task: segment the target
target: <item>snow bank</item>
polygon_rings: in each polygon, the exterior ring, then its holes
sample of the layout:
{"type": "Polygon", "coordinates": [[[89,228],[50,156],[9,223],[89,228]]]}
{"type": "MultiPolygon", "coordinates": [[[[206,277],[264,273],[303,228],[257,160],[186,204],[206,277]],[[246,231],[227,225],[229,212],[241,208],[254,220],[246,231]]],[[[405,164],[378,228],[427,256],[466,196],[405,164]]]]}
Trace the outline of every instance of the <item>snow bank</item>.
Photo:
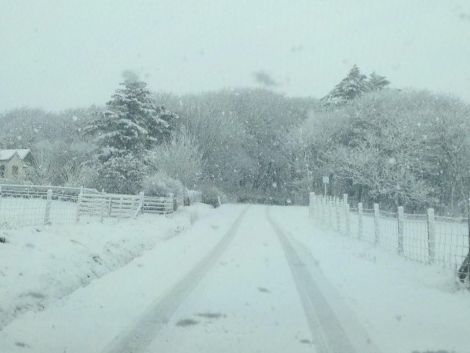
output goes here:
{"type": "Polygon", "coordinates": [[[320,268],[331,283],[344,298],[384,353],[437,352],[470,353],[470,338],[468,334],[470,325],[470,296],[467,290],[461,290],[455,281],[453,271],[414,263],[365,242],[358,241],[325,229],[320,225],[308,218],[307,207],[278,207],[272,210],[272,214],[283,227],[301,243],[305,245],[317,260],[320,268]]]}
{"type": "MultiPolygon", "coordinates": [[[[200,220],[183,236],[173,237],[171,241],[163,241],[134,261],[74,292],[62,300],[52,303],[48,309],[40,312],[31,311],[7,325],[0,333],[0,352],[24,352],[26,347],[35,352],[60,353],[66,351],[70,353],[95,352],[105,352],[108,344],[116,337],[129,329],[129,324],[137,323],[146,312],[158,302],[183,279],[220,240],[243,209],[243,206],[224,205],[200,220]]],[[[203,208],[198,208],[198,212],[208,212],[203,208]]]]}
{"type": "Polygon", "coordinates": [[[3,231],[0,235],[6,239],[7,243],[0,243],[0,330],[15,318],[30,310],[42,310],[57,300],[88,284],[95,279],[100,277],[123,266],[159,244],[176,236],[198,219],[208,213],[211,207],[203,204],[196,204],[182,209],[170,216],[144,215],[136,219],[122,220],[108,219],[102,224],[97,222],[81,223],[70,225],[57,225],[25,228],[3,231]]]}

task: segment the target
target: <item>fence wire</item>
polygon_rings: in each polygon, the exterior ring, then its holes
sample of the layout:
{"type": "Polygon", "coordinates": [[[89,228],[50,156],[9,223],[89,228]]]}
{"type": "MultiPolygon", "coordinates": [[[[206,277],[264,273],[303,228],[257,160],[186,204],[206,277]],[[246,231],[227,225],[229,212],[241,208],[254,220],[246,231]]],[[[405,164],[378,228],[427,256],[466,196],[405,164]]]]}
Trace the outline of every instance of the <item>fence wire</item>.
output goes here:
{"type": "MultiPolygon", "coordinates": [[[[101,193],[93,189],[64,187],[22,185],[0,184],[0,228],[14,228],[26,226],[35,226],[47,224],[70,224],[78,222],[82,215],[87,219],[97,218],[101,220],[105,217],[124,218],[132,217],[147,211],[143,209],[143,194],[137,195],[118,195],[101,193]],[[142,200],[141,206],[138,201],[142,200]]],[[[184,201],[182,197],[178,198],[171,197],[149,198],[144,198],[154,205],[157,201],[164,206],[160,209],[154,209],[152,213],[171,214],[177,206],[182,206],[184,201]]],[[[197,200],[200,195],[197,191],[192,191],[190,201],[197,200]]]]}
{"type": "Polygon", "coordinates": [[[463,269],[467,273],[465,277],[468,284],[470,275],[470,260],[469,227],[467,218],[457,218],[434,216],[434,211],[429,209],[428,214],[407,214],[399,210],[395,212],[382,211],[376,203],[375,209],[363,209],[361,204],[349,208],[346,197],[342,200],[331,197],[317,197],[310,195],[310,210],[309,214],[335,230],[347,235],[376,245],[393,252],[397,253],[407,259],[424,264],[434,264],[453,270],[457,273],[463,269]]]}

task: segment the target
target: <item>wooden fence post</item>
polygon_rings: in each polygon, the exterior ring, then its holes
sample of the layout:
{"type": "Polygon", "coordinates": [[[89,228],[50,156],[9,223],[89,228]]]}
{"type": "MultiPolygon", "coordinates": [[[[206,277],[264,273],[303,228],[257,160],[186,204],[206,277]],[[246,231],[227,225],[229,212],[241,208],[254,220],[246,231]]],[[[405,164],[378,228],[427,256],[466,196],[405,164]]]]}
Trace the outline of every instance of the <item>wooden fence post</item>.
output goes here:
{"type": "Polygon", "coordinates": [[[76,217],[76,222],[77,224],[80,220],[80,215],[82,199],[82,194],[83,188],[81,188],[80,194],[78,196],[77,200],[76,217]]]}
{"type": "Polygon", "coordinates": [[[331,203],[330,196],[327,196],[325,200],[326,210],[326,215],[325,220],[326,218],[326,223],[329,227],[330,226],[332,225],[331,218],[331,203]]]}
{"type": "Polygon", "coordinates": [[[310,218],[314,218],[315,204],[315,194],[314,192],[310,192],[309,197],[309,216],[310,218]]]}
{"type": "Polygon", "coordinates": [[[341,202],[338,197],[335,197],[335,204],[336,222],[336,231],[340,232],[341,230],[341,202]]]}
{"type": "Polygon", "coordinates": [[[428,260],[431,265],[435,262],[435,251],[436,247],[435,236],[435,213],[433,208],[429,208],[427,211],[427,217],[428,239],[428,260]]]}
{"type": "MultiPolygon", "coordinates": [[[[107,201],[105,197],[103,196],[102,196],[100,202],[100,221],[102,224],[104,220],[104,216],[105,210],[107,207],[107,201]]],[[[104,195],[103,193],[101,194],[104,195]]]]}
{"type": "Polygon", "coordinates": [[[136,218],[137,217],[139,213],[144,213],[144,202],[145,196],[144,192],[140,192],[139,195],[139,205],[134,218],[136,218]]]}
{"type": "Polygon", "coordinates": [[[380,223],[379,225],[380,211],[379,205],[378,203],[374,203],[374,223],[375,243],[377,246],[380,242],[380,223]]]}
{"type": "Polygon", "coordinates": [[[343,194],[343,198],[344,216],[345,233],[348,237],[350,234],[350,207],[348,201],[348,194],[343,194]]]}
{"type": "Polygon", "coordinates": [[[324,224],[326,223],[326,201],[324,196],[322,196],[320,201],[321,213],[321,217],[320,221],[324,224]]]}
{"type": "Polygon", "coordinates": [[[398,209],[398,254],[403,255],[404,253],[404,210],[403,206],[399,206],[398,209]]]}
{"type": "Polygon", "coordinates": [[[52,190],[50,189],[48,189],[47,194],[46,204],[45,211],[44,220],[44,224],[47,225],[51,224],[50,215],[51,206],[52,200],[52,190]]]}
{"type": "Polygon", "coordinates": [[[360,202],[358,204],[358,238],[361,239],[363,235],[363,204],[364,203],[360,202]]]}
{"type": "Polygon", "coordinates": [[[325,223],[326,211],[325,198],[322,196],[321,196],[319,201],[320,215],[320,221],[323,223],[325,223]]]}

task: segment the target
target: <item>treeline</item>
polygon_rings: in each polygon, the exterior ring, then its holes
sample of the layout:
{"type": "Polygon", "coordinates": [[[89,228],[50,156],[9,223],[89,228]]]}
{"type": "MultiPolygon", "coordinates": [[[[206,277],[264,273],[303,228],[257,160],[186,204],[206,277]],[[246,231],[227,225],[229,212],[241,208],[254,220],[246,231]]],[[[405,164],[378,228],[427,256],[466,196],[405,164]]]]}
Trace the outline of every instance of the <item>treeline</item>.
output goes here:
{"type": "Polygon", "coordinates": [[[356,66],[323,98],[290,98],[267,90],[241,89],[182,96],[151,93],[144,83],[135,78],[125,80],[106,106],[52,113],[24,108],[7,112],[0,117],[0,148],[32,148],[37,165],[27,177],[33,182],[39,183],[84,185],[117,192],[135,192],[144,188],[156,193],[183,188],[206,188],[215,185],[232,200],[274,203],[305,203],[309,191],[323,192],[322,175],[331,177],[328,192],[337,195],[348,193],[352,199],[369,205],[379,201],[383,208],[393,209],[397,205],[404,205],[408,211],[421,211],[433,205],[442,215],[463,212],[470,187],[470,107],[458,99],[426,92],[391,89],[386,78],[375,73],[365,76],[356,66]]]}

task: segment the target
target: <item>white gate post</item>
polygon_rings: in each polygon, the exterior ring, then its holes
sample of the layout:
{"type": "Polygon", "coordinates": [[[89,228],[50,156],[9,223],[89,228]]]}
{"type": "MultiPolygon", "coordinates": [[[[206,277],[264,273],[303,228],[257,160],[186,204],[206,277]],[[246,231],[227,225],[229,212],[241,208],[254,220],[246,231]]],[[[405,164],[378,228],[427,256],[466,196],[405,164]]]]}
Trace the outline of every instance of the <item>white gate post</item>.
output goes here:
{"type": "Polygon", "coordinates": [[[404,210],[403,206],[399,206],[398,209],[398,254],[403,255],[404,253],[404,210]]]}
{"type": "Polygon", "coordinates": [[[52,190],[50,189],[48,189],[47,194],[46,205],[45,209],[44,222],[45,225],[51,224],[50,215],[51,206],[52,200],[52,190]]]}
{"type": "Polygon", "coordinates": [[[434,209],[430,207],[427,211],[428,240],[428,260],[431,265],[435,262],[435,251],[436,247],[435,236],[435,216],[434,209]]]}
{"type": "Polygon", "coordinates": [[[144,196],[145,198],[144,192],[140,192],[139,195],[139,204],[134,218],[136,218],[137,217],[139,213],[144,213],[144,196]]]}
{"type": "Polygon", "coordinates": [[[360,202],[358,204],[358,238],[361,239],[363,235],[363,204],[364,203],[360,202]]]}
{"type": "Polygon", "coordinates": [[[374,203],[374,222],[375,244],[378,245],[380,241],[380,223],[379,225],[380,211],[379,205],[378,203],[374,203]]]}

